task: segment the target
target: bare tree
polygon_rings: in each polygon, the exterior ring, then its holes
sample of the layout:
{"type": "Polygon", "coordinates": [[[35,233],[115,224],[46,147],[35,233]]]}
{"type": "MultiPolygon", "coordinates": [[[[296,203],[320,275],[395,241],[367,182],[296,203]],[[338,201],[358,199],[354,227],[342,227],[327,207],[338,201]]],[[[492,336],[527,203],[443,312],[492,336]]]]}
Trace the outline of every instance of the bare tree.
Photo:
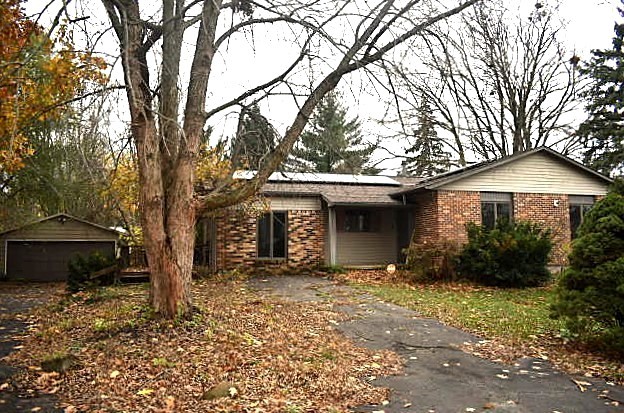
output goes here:
{"type": "Polygon", "coordinates": [[[137,149],[139,166],[140,204],[145,243],[151,275],[150,299],[154,309],[165,318],[185,314],[190,310],[192,302],[190,287],[195,219],[197,214],[235,204],[253,195],[286,157],[305,126],[317,103],[347,75],[380,62],[390,51],[405,44],[436,23],[473,5],[479,0],[464,0],[446,8],[439,3],[420,0],[362,2],[309,0],[305,1],[279,0],[163,0],[161,12],[155,13],[137,0],[102,0],[119,43],[131,120],[132,136],[137,149]],[[194,168],[203,131],[208,120],[215,115],[244,104],[249,100],[271,95],[277,86],[285,86],[293,95],[299,107],[296,116],[273,151],[265,157],[254,179],[242,182],[229,177],[220,181],[200,196],[194,193],[194,168]],[[228,101],[207,109],[207,97],[215,60],[234,37],[242,33],[258,37],[270,25],[284,26],[283,36],[292,36],[292,44],[300,44],[300,52],[289,67],[277,73],[273,79],[249,89],[228,101]],[[181,59],[191,34],[195,35],[188,84],[182,76],[181,59]],[[321,70],[317,65],[310,75],[310,86],[306,91],[297,80],[297,73],[322,61],[326,64],[321,70]],[[158,60],[147,54],[158,45],[162,49],[158,60]]]}
{"type": "Polygon", "coordinates": [[[480,4],[463,15],[457,29],[429,30],[430,36],[423,36],[425,55],[425,67],[418,73],[399,66],[397,72],[411,99],[416,110],[420,96],[425,96],[436,112],[438,126],[443,129],[461,164],[465,164],[466,152],[473,152],[477,157],[485,160],[499,157],[541,146],[555,146],[567,153],[579,142],[574,135],[572,111],[578,107],[577,92],[579,85],[576,67],[579,58],[567,54],[560,41],[562,23],[557,21],[555,11],[538,2],[527,16],[511,13],[502,6],[491,3],[480,4]]]}

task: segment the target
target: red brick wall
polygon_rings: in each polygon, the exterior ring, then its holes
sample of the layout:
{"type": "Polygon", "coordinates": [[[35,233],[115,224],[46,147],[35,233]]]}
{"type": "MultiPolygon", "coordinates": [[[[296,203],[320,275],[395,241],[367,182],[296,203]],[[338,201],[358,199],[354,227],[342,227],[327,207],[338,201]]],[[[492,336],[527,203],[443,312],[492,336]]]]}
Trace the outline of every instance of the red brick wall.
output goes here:
{"type": "Polygon", "coordinates": [[[229,269],[245,265],[252,265],[256,259],[256,223],[257,221],[255,217],[247,217],[232,211],[227,211],[217,218],[215,223],[216,229],[216,270],[229,269]]]}
{"type": "Polygon", "coordinates": [[[428,191],[417,195],[410,201],[415,203],[414,232],[412,238],[412,242],[418,244],[425,244],[437,242],[438,238],[437,211],[437,193],[434,191],[428,191]]]}
{"type": "Polygon", "coordinates": [[[467,242],[466,224],[472,222],[479,224],[481,223],[481,200],[479,192],[471,191],[451,191],[437,190],[438,206],[438,220],[439,236],[442,240],[463,243],[467,242]]]}
{"type": "Polygon", "coordinates": [[[562,194],[515,193],[513,197],[514,203],[514,218],[520,220],[534,222],[551,229],[553,240],[553,249],[550,260],[552,264],[561,265],[565,265],[571,239],[571,231],[570,227],[568,195],[562,194]],[[554,205],[557,200],[557,206],[554,205]]]}
{"type": "Polygon", "coordinates": [[[325,235],[324,214],[320,211],[305,210],[307,211],[288,211],[288,264],[308,266],[316,266],[324,263],[324,241],[325,235]]]}
{"type": "Polygon", "coordinates": [[[466,223],[473,222],[481,224],[480,193],[471,191],[429,191],[417,195],[412,201],[416,203],[415,216],[415,229],[413,241],[419,244],[444,242],[448,241],[453,242],[464,243],[468,240],[465,229],[466,223]]]}
{"type": "MultiPolygon", "coordinates": [[[[467,239],[465,227],[468,222],[481,223],[481,196],[479,192],[473,191],[447,191],[441,190],[426,192],[417,195],[411,200],[417,205],[415,215],[415,230],[412,242],[418,244],[442,242],[449,242],[465,243],[467,239]]],[[[551,257],[551,264],[564,265],[569,248],[570,240],[569,205],[567,195],[516,193],[513,197],[513,210],[514,218],[538,223],[552,230],[553,238],[553,251],[551,257]],[[554,206],[555,199],[559,201],[558,206],[554,206]]]]}
{"type": "Polygon", "coordinates": [[[324,233],[325,229],[322,211],[288,211],[288,259],[284,261],[270,261],[257,259],[256,241],[257,221],[256,217],[247,217],[228,211],[216,220],[216,264],[217,270],[223,270],[246,266],[253,267],[273,266],[277,265],[316,266],[324,263],[324,233]]]}

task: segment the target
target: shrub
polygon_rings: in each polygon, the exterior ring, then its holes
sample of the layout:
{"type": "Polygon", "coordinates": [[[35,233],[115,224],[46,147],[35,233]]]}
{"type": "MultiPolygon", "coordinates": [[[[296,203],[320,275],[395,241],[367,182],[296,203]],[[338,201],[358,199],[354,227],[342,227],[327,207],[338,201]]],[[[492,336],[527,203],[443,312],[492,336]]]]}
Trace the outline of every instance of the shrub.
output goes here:
{"type": "Polygon", "coordinates": [[[460,254],[457,268],[459,273],[468,279],[481,284],[503,287],[515,287],[519,288],[543,285],[550,279],[551,275],[547,268],[548,258],[552,248],[550,231],[542,228],[536,224],[527,222],[514,222],[502,221],[490,230],[472,223],[467,225],[468,242],[462,249],[460,254]]]}
{"type": "Polygon", "coordinates": [[[96,251],[87,256],[77,255],[68,262],[68,280],[67,289],[71,292],[79,291],[89,287],[100,285],[111,284],[115,278],[111,276],[102,277],[92,280],[90,278],[91,274],[114,265],[115,261],[113,257],[106,256],[101,253],[96,251]]]}
{"type": "Polygon", "coordinates": [[[441,242],[433,244],[412,244],[405,250],[406,258],[406,267],[414,281],[451,281],[456,279],[456,266],[459,249],[459,244],[451,242],[441,242]]]}
{"type": "Polygon", "coordinates": [[[624,196],[617,192],[611,192],[588,212],[578,231],[578,238],[572,243],[572,251],[569,256],[570,267],[565,271],[559,280],[555,302],[552,307],[554,316],[563,319],[571,336],[597,346],[624,354],[624,196]]]}

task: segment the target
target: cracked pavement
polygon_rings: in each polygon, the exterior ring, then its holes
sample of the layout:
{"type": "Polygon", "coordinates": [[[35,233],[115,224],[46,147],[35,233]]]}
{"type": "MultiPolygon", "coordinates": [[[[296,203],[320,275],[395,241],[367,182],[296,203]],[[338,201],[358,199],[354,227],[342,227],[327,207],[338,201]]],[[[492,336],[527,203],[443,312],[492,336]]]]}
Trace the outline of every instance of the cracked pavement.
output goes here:
{"type": "Polygon", "coordinates": [[[433,319],[423,318],[415,312],[396,305],[383,302],[375,298],[326,279],[300,276],[251,279],[248,286],[267,294],[273,294],[289,300],[308,302],[321,302],[332,300],[336,303],[335,309],[350,314],[350,320],[339,324],[335,327],[361,346],[372,349],[391,349],[401,356],[405,364],[403,374],[377,378],[371,384],[391,388],[391,396],[387,404],[382,406],[361,406],[354,408],[354,412],[412,412],[441,413],[452,412],[585,413],[624,412],[624,388],[607,384],[604,380],[584,377],[573,377],[556,369],[547,361],[525,357],[512,365],[492,362],[462,351],[459,347],[466,342],[478,342],[479,338],[458,329],[444,325],[433,319]],[[573,379],[587,384],[585,393],[580,391],[573,379]],[[351,297],[350,304],[341,304],[341,297],[351,297]]]}

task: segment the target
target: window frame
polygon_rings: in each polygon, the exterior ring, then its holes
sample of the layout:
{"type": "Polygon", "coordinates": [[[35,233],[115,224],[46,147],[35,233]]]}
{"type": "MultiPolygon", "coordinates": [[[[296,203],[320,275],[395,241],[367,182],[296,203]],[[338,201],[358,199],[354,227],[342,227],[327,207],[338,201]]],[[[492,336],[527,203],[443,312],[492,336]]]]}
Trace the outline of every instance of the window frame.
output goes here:
{"type": "Polygon", "coordinates": [[[380,232],[379,226],[380,228],[379,222],[381,218],[378,210],[359,208],[351,208],[343,210],[342,215],[341,224],[339,227],[339,232],[350,233],[375,233],[380,232]],[[350,220],[349,217],[350,217],[357,216],[356,220],[359,221],[361,216],[364,220],[360,223],[360,221],[357,226],[353,227],[348,226],[350,220]]]}
{"type": "Polygon", "coordinates": [[[481,210],[481,223],[483,227],[489,230],[493,229],[501,218],[499,215],[499,206],[507,206],[509,214],[506,218],[511,222],[514,216],[513,205],[513,194],[505,192],[481,192],[480,206],[481,210]],[[494,219],[491,226],[486,224],[484,217],[484,205],[493,205],[493,213],[494,219]]]}
{"type": "Polygon", "coordinates": [[[288,237],[289,233],[288,228],[288,211],[284,210],[272,210],[265,213],[256,220],[256,259],[261,260],[265,260],[284,261],[288,259],[288,237]],[[274,215],[277,214],[284,214],[284,257],[276,257],[274,249],[275,243],[275,236],[274,215]],[[261,228],[260,221],[267,216],[269,217],[269,256],[260,256],[260,250],[261,228]]]}
{"type": "Polygon", "coordinates": [[[576,233],[578,229],[582,224],[584,220],[585,214],[590,211],[593,207],[596,201],[595,196],[569,195],[568,198],[568,214],[570,225],[570,236],[572,240],[576,238],[576,233]],[[579,207],[580,218],[577,226],[573,229],[572,222],[572,207],[579,207]]]}

